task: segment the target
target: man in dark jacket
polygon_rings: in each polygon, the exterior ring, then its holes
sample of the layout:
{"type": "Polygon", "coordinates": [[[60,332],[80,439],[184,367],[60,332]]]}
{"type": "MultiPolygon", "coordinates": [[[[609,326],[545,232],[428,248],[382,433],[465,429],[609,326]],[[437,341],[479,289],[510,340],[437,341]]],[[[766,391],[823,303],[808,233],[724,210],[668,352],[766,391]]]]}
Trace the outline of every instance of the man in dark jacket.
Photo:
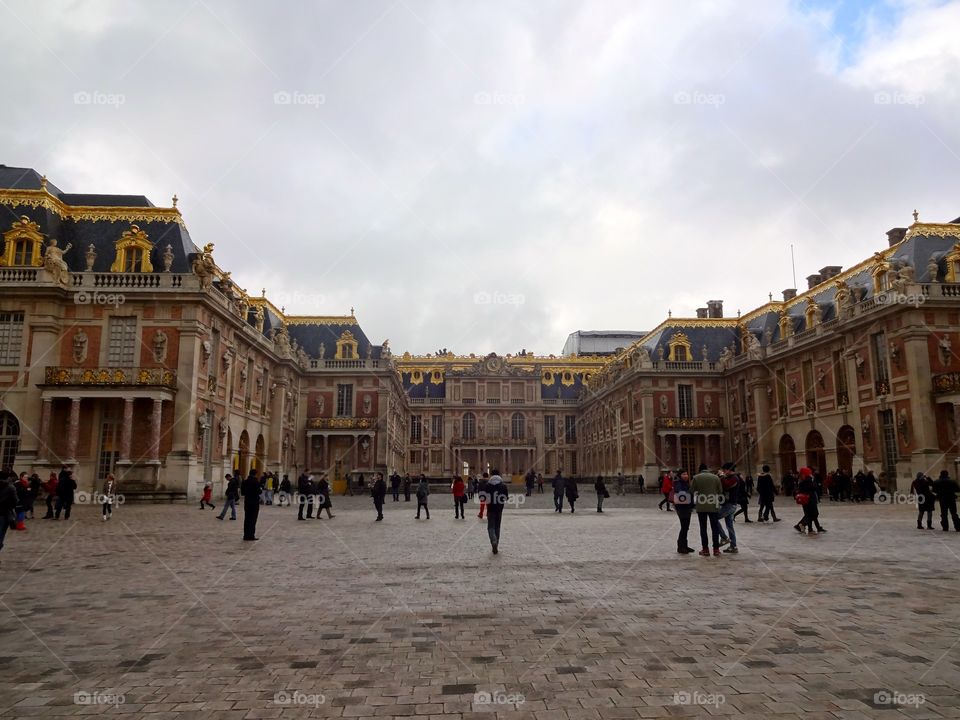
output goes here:
{"type": "MultiPolygon", "coordinates": [[[[383,508],[386,495],[387,489],[382,473],[377,473],[377,478],[372,488],[372,494],[374,505],[377,511],[377,516],[376,521],[383,521],[383,508]]],[[[398,485],[394,485],[394,497],[395,501],[398,499],[396,489],[398,485]]],[[[399,482],[399,477],[396,478],[399,482]]]]}
{"type": "Polygon", "coordinates": [[[776,490],[772,476],[768,465],[764,465],[762,469],[762,473],[758,476],[756,486],[759,500],[758,521],[763,522],[769,521],[771,514],[774,522],[779,522],[774,509],[774,503],[776,490]]]}
{"type": "Polygon", "coordinates": [[[951,478],[947,470],[942,470],[938,478],[933,484],[933,491],[939,501],[941,525],[943,531],[949,531],[948,515],[952,518],[955,531],[960,532],[960,520],[957,509],[957,495],[960,488],[955,480],[951,478]]]}
{"type": "Polygon", "coordinates": [[[313,518],[313,508],[315,488],[313,484],[312,476],[308,476],[305,472],[298,477],[298,502],[299,506],[298,515],[298,520],[304,520],[304,505],[307,504],[307,518],[313,518]]]}
{"type": "Polygon", "coordinates": [[[55,508],[54,519],[58,521],[62,510],[64,513],[64,519],[69,519],[74,502],[77,485],[71,469],[64,467],[61,471],[59,476],[57,488],[57,499],[55,508]]]}
{"type": "Polygon", "coordinates": [[[390,477],[390,481],[393,498],[393,502],[398,502],[401,483],[401,478],[395,470],[390,477]]]}
{"type": "Polygon", "coordinates": [[[12,481],[13,475],[6,475],[0,472],[0,550],[2,550],[6,533],[12,523],[17,503],[17,494],[12,481]]]}
{"type": "Polygon", "coordinates": [[[239,479],[228,473],[225,477],[227,484],[224,496],[225,500],[223,508],[217,519],[223,520],[229,507],[231,514],[231,520],[236,520],[236,504],[239,499],[239,479]]]}
{"type": "Polygon", "coordinates": [[[552,481],[552,485],[554,497],[555,512],[559,513],[563,513],[563,506],[565,487],[565,481],[559,469],[552,481]]]}
{"type": "Polygon", "coordinates": [[[411,499],[411,479],[409,473],[406,473],[403,479],[402,484],[403,491],[404,495],[404,501],[409,502],[411,499]]]}
{"type": "MultiPolygon", "coordinates": [[[[564,486],[564,491],[570,506],[570,512],[575,513],[575,503],[579,496],[576,478],[570,477],[565,479],[564,486]]],[[[561,507],[562,505],[562,497],[561,499],[561,507]]]]}
{"type": "Polygon", "coordinates": [[[493,553],[497,555],[501,532],[501,526],[503,510],[508,500],[509,491],[498,470],[494,469],[492,474],[487,482],[488,516],[488,531],[493,553]]]}
{"type": "Polygon", "coordinates": [[[244,500],[244,541],[257,541],[256,528],[260,507],[260,483],[255,469],[251,469],[248,475],[241,484],[240,491],[244,500]]]}

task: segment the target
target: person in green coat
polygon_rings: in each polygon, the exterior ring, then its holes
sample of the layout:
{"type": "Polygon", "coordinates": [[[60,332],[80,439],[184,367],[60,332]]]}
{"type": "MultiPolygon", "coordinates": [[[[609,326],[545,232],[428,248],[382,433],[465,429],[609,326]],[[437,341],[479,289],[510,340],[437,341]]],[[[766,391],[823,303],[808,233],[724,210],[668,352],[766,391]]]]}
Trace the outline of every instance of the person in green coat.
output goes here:
{"type": "Polygon", "coordinates": [[[692,479],[691,488],[699,523],[702,549],[699,554],[705,557],[710,556],[710,548],[707,535],[707,522],[711,526],[713,554],[720,557],[719,540],[720,536],[719,511],[723,497],[723,490],[720,478],[715,474],[708,471],[706,464],[701,464],[697,475],[692,479]]]}

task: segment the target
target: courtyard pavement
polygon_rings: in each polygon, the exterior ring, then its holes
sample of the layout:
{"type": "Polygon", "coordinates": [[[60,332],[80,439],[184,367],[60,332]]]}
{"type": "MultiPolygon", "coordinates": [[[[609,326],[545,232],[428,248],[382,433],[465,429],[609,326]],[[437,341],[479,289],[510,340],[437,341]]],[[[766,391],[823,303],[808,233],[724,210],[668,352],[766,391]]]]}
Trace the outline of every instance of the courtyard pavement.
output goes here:
{"type": "Polygon", "coordinates": [[[217,521],[214,512],[191,506],[120,506],[108,524],[100,521],[97,507],[79,506],[70,521],[31,521],[27,533],[9,533],[0,561],[0,718],[38,718],[91,715],[161,718],[429,717],[434,718],[585,718],[734,717],[827,719],[960,717],[960,533],[916,530],[913,507],[824,504],[821,517],[828,534],[803,538],[791,528],[801,513],[786,497],[777,500],[783,523],[738,525],[741,553],[720,558],[676,555],[676,515],[656,510],[657,496],[611,497],[602,516],[594,512],[592,487],[585,487],[577,514],[554,514],[549,494],[505,510],[501,554],[493,556],[474,505],[465,520],[455,520],[449,496],[431,495],[432,520],[414,521],[415,503],[387,501],[385,522],[377,523],[369,498],[334,498],[335,519],[297,522],[295,510],[266,506],[260,516],[258,543],[241,542],[241,521],[217,521]]]}

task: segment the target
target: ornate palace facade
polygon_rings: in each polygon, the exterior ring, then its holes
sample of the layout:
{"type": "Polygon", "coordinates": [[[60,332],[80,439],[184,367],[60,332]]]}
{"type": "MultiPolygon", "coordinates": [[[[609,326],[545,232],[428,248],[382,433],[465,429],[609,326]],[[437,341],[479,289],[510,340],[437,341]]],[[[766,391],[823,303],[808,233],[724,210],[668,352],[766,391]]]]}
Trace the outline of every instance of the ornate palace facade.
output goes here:
{"type": "Polygon", "coordinates": [[[205,482],[222,483],[223,473],[257,468],[286,473],[326,469],[338,480],[352,474],[397,470],[437,477],[496,466],[505,472],[644,474],[651,483],[659,468],[735,459],[749,471],[765,461],[783,471],[805,463],[821,469],[870,465],[907,486],[913,472],[955,467],[960,406],[960,362],[952,349],[960,346],[960,223],[919,223],[890,233],[889,245],[849,271],[825,267],[799,296],[793,291],[739,318],[723,318],[722,303],[713,301],[693,319],[669,319],[618,353],[602,355],[393,355],[387,343],[370,342],[353,315],[299,318],[238,287],[213,259],[213,245],[195,246],[175,205],[156,208],[146,197],[66,194],[31,169],[0,167],[0,235],[0,385],[0,464],[42,473],[70,464],[86,490],[114,471],[127,492],[195,497],[205,482]]]}

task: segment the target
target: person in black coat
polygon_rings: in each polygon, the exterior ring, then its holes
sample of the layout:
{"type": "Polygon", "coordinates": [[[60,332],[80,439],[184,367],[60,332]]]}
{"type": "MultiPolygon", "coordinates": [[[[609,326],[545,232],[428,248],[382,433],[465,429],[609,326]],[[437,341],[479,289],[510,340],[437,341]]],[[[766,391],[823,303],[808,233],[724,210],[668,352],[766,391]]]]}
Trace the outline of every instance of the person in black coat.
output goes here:
{"type": "Polygon", "coordinates": [[[64,467],[60,473],[57,488],[57,499],[55,508],[54,519],[58,521],[62,510],[64,513],[64,519],[69,519],[74,502],[77,485],[71,469],[64,467]]]}
{"type": "Polygon", "coordinates": [[[219,520],[223,520],[229,508],[231,512],[231,520],[236,520],[236,504],[239,500],[240,496],[239,487],[240,489],[240,479],[230,474],[226,474],[227,484],[224,495],[225,501],[221,513],[217,516],[219,520]]]}
{"type": "Polygon", "coordinates": [[[559,469],[552,481],[552,485],[554,498],[555,512],[562,513],[563,509],[563,504],[565,485],[565,480],[559,469]]]}
{"type": "Polygon", "coordinates": [[[240,490],[244,500],[244,541],[256,541],[256,527],[260,509],[260,483],[255,469],[251,469],[241,485],[240,490]]]}
{"type": "MultiPolygon", "coordinates": [[[[383,508],[387,490],[386,482],[384,480],[382,473],[378,473],[374,484],[371,491],[375,508],[377,511],[377,516],[376,521],[383,521],[383,508]]],[[[397,483],[393,485],[394,493],[394,501],[398,501],[397,490],[399,483],[399,477],[393,476],[390,483],[393,484],[393,477],[396,477],[397,483]]]]}
{"type": "Polygon", "coordinates": [[[399,475],[395,472],[390,476],[390,483],[394,502],[398,502],[401,483],[401,479],[399,475]]]}
{"type": "Polygon", "coordinates": [[[408,503],[411,499],[411,478],[408,472],[404,477],[402,482],[402,486],[404,495],[404,500],[408,503]]]}
{"type": "Polygon", "coordinates": [[[814,525],[816,528],[816,532],[823,533],[827,531],[819,523],[819,506],[816,483],[812,472],[809,468],[805,467],[799,470],[800,481],[797,488],[797,495],[806,495],[806,502],[802,504],[804,515],[802,519],[794,528],[802,533],[814,534],[814,525]]]}
{"type": "Polygon", "coordinates": [[[308,506],[306,518],[313,518],[313,512],[314,498],[315,488],[313,478],[305,473],[302,473],[298,479],[298,502],[299,506],[298,515],[298,520],[304,520],[304,505],[308,506]]]}
{"type": "Polygon", "coordinates": [[[6,533],[10,526],[14,524],[15,518],[15,510],[17,503],[17,495],[11,476],[6,475],[0,470],[0,550],[2,550],[6,533]]]}
{"type": "Polygon", "coordinates": [[[765,522],[769,520],[771,516],[774,522],[781,521],[777,517],[774,508],[774,503],[776,494],[776,490],[772,476],[768,465],[764,465],[762,469],[762,473],[757,477],[756,486],[759,504],[758,517],[758,521],[765,522]]]}
{"type": "Polygon", "coordinates": [[[570,506],[570,511],[571,513],[575,512],[575,502],[579,496],[577,482],[574,477],[565,478],[564,490],[570,506]]]}
{"type": "Polygon", "coordinates": [[[318,506],[317,507],[317,519],[321,519],[323,510],[326,510],[328,518],[335,518],[331,511],[332,505],[331,488],[326,473],[322,473],[316,489],[318,506]]]}
{"type": "Polygon", "coordinates": [[[960,533],[960,520],[957,509],[957,495],[960,490],[956,481],[951,478],[947,470],[942,470],[938,478],[933,484],[933,491],[939,501],[941,525],[943,531],[949,531],[948,515],[952,518],[954,529],[960,533]]]}
{"type": "Polygon", "coordinates": [[[602,476],[598,475],[595,482],[595,490],[597,497],[597,513],[603,513],[603,502],[605,498],[609,497],[609,492],[606,487],[602,476]]]}
{"type": "Polygon", "coordinates": [[[918,508],[917,525],[917,529],[923,529],[923,516],[926,514],[927,529],[932,529],[932,514],[936,506],[936,497],[933,490],[931,479],[921,472],[918,472],[916,478],[913,482],[910,489],[911,493],[915,496],[918,508]]]}

